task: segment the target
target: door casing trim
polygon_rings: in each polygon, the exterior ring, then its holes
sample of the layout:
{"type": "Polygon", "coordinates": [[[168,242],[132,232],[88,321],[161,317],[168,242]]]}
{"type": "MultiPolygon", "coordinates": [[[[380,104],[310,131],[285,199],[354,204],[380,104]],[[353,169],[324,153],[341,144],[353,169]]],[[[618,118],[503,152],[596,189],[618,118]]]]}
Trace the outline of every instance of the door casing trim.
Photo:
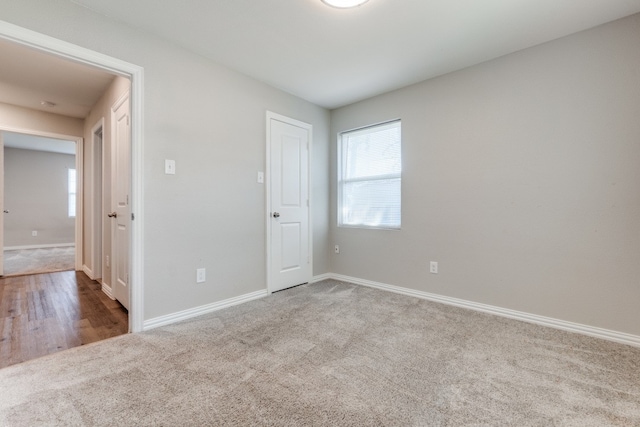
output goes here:
{"type": "Polygon", "coordinates": [[[143,330],[144,313],[144,238],[144,188],[143,184],[144,174],[144,167],[143,163],[144,155],[144,69],[140,66],[117,59],[92,50],[39,33],[4,21],[0,21],[0,38],[7,40],[78,63],[83,64],[125,77],[130,79],[131,121],[131,212],[135,213],[135,221],[132,221],[130,263],[130,278],[131,298],[129,314],[129,328],[131,332],[138,332],[143,330]]]}
{"type": "Polygon", "coordinates": [[[105,162],[103,148],[104,150],[104,134],[105,118],[101,116],[91,128],[91,141],[86,142],[91,145],[90,168],[90,172],[89,183],[85,183],[90,186],[91,198],[90,203],[91,221],[92,221],[89,239],[91,248],[91,263],[92,269],[88,269],[86,265],[82,265],[85,273],[89,270],[91,274],[90,278],[94,280],[98,278],[102,278],[101,286],[105,287],[104,280],[102,276],[102,264],[104,257],[104,243],[102,213],[104,206],[105,183],[104,182],[104,166],[105,162]],[[100,162],[100,177],[96,173],[96,147],[97,145],[96,136],[99,130],[101,132],[100,151],[101,149],[100,162]],[[100,202],[96,201],[96,186],[98,179],[100,184],[100,202]],[[98,271],[98,265],[100,265],[100,269],[98,271]],[[98,257],[98,251],[101,255],[98,257]],[[97,209],[99,205],[101,209],[97,209]]]}
{"type": "MultiPolygon", "coordinates": [[[[0,131],[5,132],[9,132],[49,138],[66,140],[75,142],[76,146],[75,155],[75,166],[77,173],[76,204],[76,213],[74,229],[75,258],[74,263],[74,267],[75,271],[82,270],[83,236],[82,230],[83,218],[84,187],[83,170],[84,145],[82,137],[56,133],[40,131],[28,128],[19,128],[0,125],[0,131]]],[[[4,171],[4,165],[1,170],[4,171]]]]}
{"type": "Polygon", "coordinates": [[[309,274],[309,281],[313,276],[313,231],[312,210],[313,204],[311,190],[313,188],[312,184],[311,161],[312,156],[313,138],[313,128],[311,124],[266,110],[266,145],[265,184],[266,209],[265,213],[266,223],[266,249],[266,287],[269,294],[274,293],[271,277],[271,229],[272,225],[271,216],[271,120],[277,120],[288,124],[306,129],[309,135],[308,144],[307,172],[308,176],[308,196],[309,200],[308,213],[308,247],[310,269],[309,274]]]}

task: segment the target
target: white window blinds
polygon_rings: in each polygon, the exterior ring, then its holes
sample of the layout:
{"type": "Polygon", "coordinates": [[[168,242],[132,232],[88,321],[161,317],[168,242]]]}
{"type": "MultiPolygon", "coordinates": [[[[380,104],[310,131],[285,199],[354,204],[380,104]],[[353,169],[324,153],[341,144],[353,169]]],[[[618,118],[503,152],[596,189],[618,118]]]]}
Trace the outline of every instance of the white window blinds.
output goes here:
{"type": "Polygon", "coordinates": [[[401,173],[402,169],[401,152],[401,123],[400,120],[342,133],[340,138],[339,157],[339,226],[345,226],[399,229],[401,225],[401,173]]]}

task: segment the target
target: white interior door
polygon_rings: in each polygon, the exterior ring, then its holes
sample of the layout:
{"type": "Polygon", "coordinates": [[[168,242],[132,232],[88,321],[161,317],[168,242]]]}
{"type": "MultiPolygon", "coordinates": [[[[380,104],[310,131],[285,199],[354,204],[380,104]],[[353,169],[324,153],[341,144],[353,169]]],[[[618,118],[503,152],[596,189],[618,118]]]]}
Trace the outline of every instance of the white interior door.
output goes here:
{"type": "Polygon", "coordinates": [[[114,281],[113,290],[114,296],[125,308],[129,308],[130,295],[129,280],[129,250],[131,215],[130,208],[131,168],[130,157],[131,149],[130,145],[131,135],[129,96],[127,94],[114,105],[113,112],[113,134],[112,191],[112,203],[115,209],[109,214],[115,224],[113,228],[112,253],[114,281]]]}
{"type": "Polygon", "coordinates": [[[311,140],[311,125],[270,113],[267,118],[268,128],[269,180],[269,223],[268,230],[270,234],[269,245],[269,291],[273,292],[307,282],[311,279],[312,270],[311,256],[309,192],[309,148],[311,140]]]}

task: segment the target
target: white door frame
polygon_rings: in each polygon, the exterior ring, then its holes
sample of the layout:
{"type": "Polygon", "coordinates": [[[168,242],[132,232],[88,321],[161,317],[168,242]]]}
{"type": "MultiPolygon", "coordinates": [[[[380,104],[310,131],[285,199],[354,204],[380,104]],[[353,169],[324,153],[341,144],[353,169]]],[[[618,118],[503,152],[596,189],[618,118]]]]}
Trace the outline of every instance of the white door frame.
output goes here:
{"type": "Polygon", "coordinates": [[[4,209],[5,211],[4,202],[5,195],[4,186],[5,186],[4,179],[4,135],[0,129],[0,235],[2,236],[0,239],[0,274],[4,276],[4,209]]]}
{"type": "MultiPolygon", "coordinates": [[[[74,269],[77,271],[82,270],[83,232],[82,228],[83,220],[83,162],[83,137],[47,132],[26,128],[16,128],[8,126],[4,126],[0,124],[0,131],[17,133],[49,138],[58,139],[75,142],[76,146],[75,155],[76,181],[76,206],[75,229],[74,233],[75,237],[75,254],[74,269]]],[[[4,164],[1,164],[0,171],[4,172],[4,164]]],[[[4,245],[4,239],[0,244],[4,245]]],[[[0,246],[0,251],[4,248],[0,246]]]]}
{"type": "Polygon", "coordinates": [[[312,208],[313,204],[311,191],[312,187],[311,169],[312,161],[312,127],[310,124],[300,121],[270,111],[266,111],[266,156],[265,175],[266,197],[266,210],[265,214],[266,222],[266,278],[267,290],[270,295],[273,291],[271,264],[271,245],[272,241],[271,236],[273,222],[271,216],[271,130],[271,120],[273,119],[308,130],[309,139],[308,160],[307,170],[308,176],[308,192],[309,198],[308,221],[308,233],[310,268],[310,281],[313,275],[313,245],[312,208]]]}
{"type": "Polygon", "coordinates": [[[144,281],[143,262],[144,258],[143,235],[143,220],[144,216],[143,195],[143,155],[144,151],[143,122],[143,85],[144,71],[142,67],[94,51],[2,21],[0,21],[0,38],[7,40],[78,63],[83,64],[131,79],[131,143],[132,179],[131,210],[135,215],[135,221],[132,222],[130,263],[131,273],[130,277],[131,297],[131,303],[129,313],[129,328],[131,332],[143,331],[144,311],[144,281]]]}
{"type": "MultiPolygon", "coordinates": [[[[94,125],[91,129],[91,141],[86,142],[91,145],[89,164],[89,183],[91,195],[90,202],[91,221],[89,238],[91,249],[91,269],[86,266],[82,266],[93,281],[100,278],[104,281],[102,274],[103,252],[104,238],[103,234],[104,202],[105,189],[104,176],[104,148],[105,120],[102,116],[94,125]],[[100,164],[100,172],[98,175],[96,166],[99,160],[100,164]],[[98,145],[100,149],[100,158],[97,159],[98,145]],[[100,130],[100,142],[98,143],[97,136],[100,130]],[[95,196],[99,193],[99,197],[95,196]]],[[[104,283],[100,283],[103,285],[103,291],[105,291],[104,283]]],[[[111,297],[110,293],[106,292],[111,297]]]]}

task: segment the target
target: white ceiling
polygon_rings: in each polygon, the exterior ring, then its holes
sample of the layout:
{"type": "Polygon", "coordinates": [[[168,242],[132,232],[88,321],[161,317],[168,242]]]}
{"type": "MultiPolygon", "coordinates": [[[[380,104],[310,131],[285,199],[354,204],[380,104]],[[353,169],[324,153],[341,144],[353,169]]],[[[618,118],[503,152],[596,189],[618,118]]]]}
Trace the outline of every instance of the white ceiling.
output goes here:
{"type": "Polygon", "coordinates": [[[76,145],[75,141],[64,140],[31,135],[11,132],[2,132],[4,145],[5,147],[22,149],[75,155],[76,145]]]}
{"type": "Polygon", "coordinates": [[[371,0],[359,7],[347,10],[328,7],[319,0],[191,0],[181,1],[135,0],[70,0],[135,27],[146,30],[224,65],[327,108],[333,108],[479,63],[639,12],[640,0],[371,0]]]}
{"type": "MultiPolygon", "coordinates": [[[[362,6],[348,10],[332,8],[317,0],[135,0],[69,0],[95,11],[152,33],[238,71],[324,107],[334,108],[482,62],[636,13],[640,12],[640,0],[370,0],[362,6]]],[[[83,119],[115,77],[110,74],[0,39],[0,102],[83,119]],[[41,106],[42,100],[58,104],[53,108],[41,106]]]]}
{"type": "Polygon", "coordinates": [[[92,107],[116,77],[103,71],[69,61],[0,38],[0,102],[72,117],[85,118],[92,107]],[[41,101],[49,101],[55,103],[54,107],[41,106],[41,101]]]}

